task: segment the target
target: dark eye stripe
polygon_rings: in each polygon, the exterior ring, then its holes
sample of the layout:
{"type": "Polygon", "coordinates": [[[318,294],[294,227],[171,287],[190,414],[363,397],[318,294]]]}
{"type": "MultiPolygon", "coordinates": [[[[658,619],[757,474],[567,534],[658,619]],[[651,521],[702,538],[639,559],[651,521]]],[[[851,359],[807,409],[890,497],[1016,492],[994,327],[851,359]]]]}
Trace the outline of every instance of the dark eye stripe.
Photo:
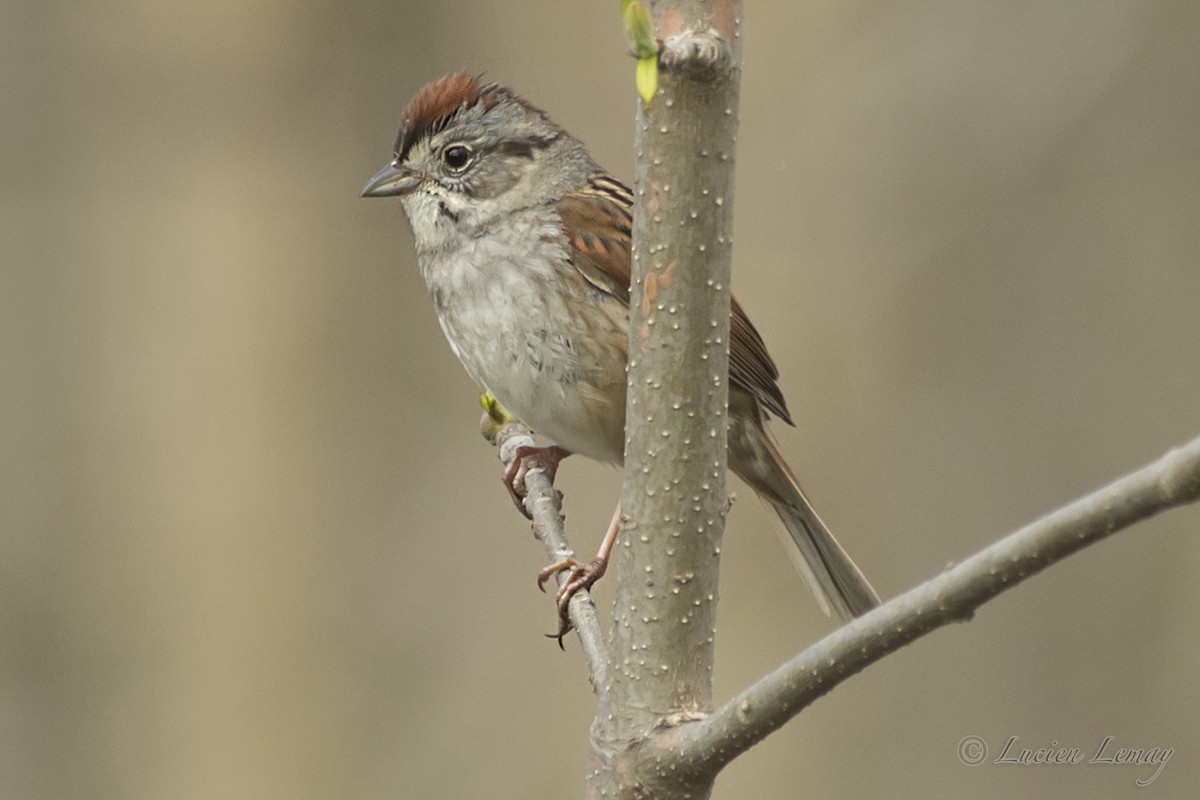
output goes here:
{"type": "Polygon", "coordinates": [[[555,136],[533,137],[517,140],[507,140],[496,145],[492,151],[506,155],[529,160],[533,160],[535,150],[545,149],[559,137],[555,136]]]}
{"type": "Polygon", "coordinates": [[[505,141],[495,147],[495,151],[504,155],[531,160],[533,159],[533,147],[528,141],[505,141]]]}

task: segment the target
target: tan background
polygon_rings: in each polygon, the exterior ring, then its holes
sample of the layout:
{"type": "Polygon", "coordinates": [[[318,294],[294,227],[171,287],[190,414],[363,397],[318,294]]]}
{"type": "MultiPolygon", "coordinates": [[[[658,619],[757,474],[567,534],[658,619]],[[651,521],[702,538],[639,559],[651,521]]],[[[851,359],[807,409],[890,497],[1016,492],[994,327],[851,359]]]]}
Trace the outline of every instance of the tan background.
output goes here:
{"type": "MultiPolygon", "coordinates": [[[[543,638],[553,614],[531,580],[544,557],[498,485],[498,462],[478,436],[475,391],[445,346],[419,279],[398,203],[358,200],[359,187],[387,159],[400,107],[423,82],[453,69],[485,70],[549,110],[620,177],[631,175],[632,62],[624,55],[616,3],[329,3],[11,3],[0,9],[0,448],[0,798],[554,798],[581,794],[591,699],[576,645],[564,655],[543,638]]],[[[885,596],[901,591],[1006,532],[1200,432],[1200,8],[1193,0],[1025,3],[961,0],[886,3],[748,2],[734,284],[777,357],[799,430],[778,430],[783,447],[826,517],[885,596]]],[[[1200,780],[1199,508],[1155,520],[1087,552],[987,607],[973,624],[935,633],[841,688],[727,770],[718,797],[1191,797],[1200,780]],[[1029,747],[1174,746],[1175,754],[1154,785],[1136,788],[1150,767],[964,767],[955,750],[972,733],[998,749],[1010,735],[1029,747]]],[[[721,698],[829,630],[778,546],[766,514],[743,489],[727,535],[718,682],[721,698]]],[[[560,473],[575,542],[589,548],[607,520],[620,478],[614,470],[572,459],[560,473]]]]}

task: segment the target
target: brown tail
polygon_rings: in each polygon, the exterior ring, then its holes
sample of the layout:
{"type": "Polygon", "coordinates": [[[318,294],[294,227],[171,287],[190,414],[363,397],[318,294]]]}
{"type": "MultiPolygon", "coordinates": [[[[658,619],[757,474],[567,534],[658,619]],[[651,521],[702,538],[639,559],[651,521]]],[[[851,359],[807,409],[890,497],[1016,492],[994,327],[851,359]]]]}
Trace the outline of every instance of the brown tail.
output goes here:
{"type": "Polygon", "coordinates": [[[789,552],[810,589],[826,613],[832,608],[844,622],[865,613],[879,604],[879,597],[815,511],[762,425],[747,421],[730,429],[730,465],[777,513],[790,535],[789,552]]]}

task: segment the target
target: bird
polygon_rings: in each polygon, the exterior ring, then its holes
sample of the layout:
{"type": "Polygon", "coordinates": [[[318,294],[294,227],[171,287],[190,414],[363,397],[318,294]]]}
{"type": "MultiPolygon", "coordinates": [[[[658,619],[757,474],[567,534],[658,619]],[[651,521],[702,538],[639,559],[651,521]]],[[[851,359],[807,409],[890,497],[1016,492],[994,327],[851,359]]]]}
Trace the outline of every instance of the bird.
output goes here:
{"type": "MultiPolygon", "coordinates": [[[[521,451],[504,475],[511,486],[517,464],[536,454],[552,469],[571,452],[619,466],[623,460],[634,193],[595,162],[582,142],[513,90],[464,72],[439,78],[420,89],[403,110],[391,159],[364,185],[364,198],[398,197],[412,229],[418,268],[449,346],[473,380],[523,422],[554,443],[553,447],[521,451]]],[[[822,609],[847,621],[879,605],[878,595],[818,515],[765,426],[772,416],[794,425],[778,382],[779,374],[763,340],[736,299],[732,299],[729,362],[728,465],[776,513],[789,534],[789,552],[822,609]]],[[[559,640],[568,629],[567,602],[603,575],[621,523],[619,505],[594,561],[582,564],[568,558],[539,572],[539,584],[559,571],[569,572],[558,593],[559,640]]]]}

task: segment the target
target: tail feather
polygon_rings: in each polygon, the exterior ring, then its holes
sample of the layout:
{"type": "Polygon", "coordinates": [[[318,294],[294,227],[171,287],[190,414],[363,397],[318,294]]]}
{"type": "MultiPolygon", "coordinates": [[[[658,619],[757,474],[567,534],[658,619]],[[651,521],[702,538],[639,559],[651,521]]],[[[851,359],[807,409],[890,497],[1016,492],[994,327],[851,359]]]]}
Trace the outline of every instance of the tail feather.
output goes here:
{"type": "Polygon", "coordinates": [[[801,505],[783,503],[764,497],[779,516],[790,537],[788,550],[807,584],[825,613],[829,615],[831,607],[844,622],[861,615],[880,604],[879,598],[862,573],[839,544],[801,493],[801,505]]]}
{"type": "Polygon", "coordinates": [[[738,430],[730,429],[731,466],[779,516],[789,534],[788,549],[802,576],[826,614],[832,609],[844,622],[863,614],[880,604],[879,597],[861,572],[837,541],[814,509],[761,423],[747,422],[738,430]]]}

